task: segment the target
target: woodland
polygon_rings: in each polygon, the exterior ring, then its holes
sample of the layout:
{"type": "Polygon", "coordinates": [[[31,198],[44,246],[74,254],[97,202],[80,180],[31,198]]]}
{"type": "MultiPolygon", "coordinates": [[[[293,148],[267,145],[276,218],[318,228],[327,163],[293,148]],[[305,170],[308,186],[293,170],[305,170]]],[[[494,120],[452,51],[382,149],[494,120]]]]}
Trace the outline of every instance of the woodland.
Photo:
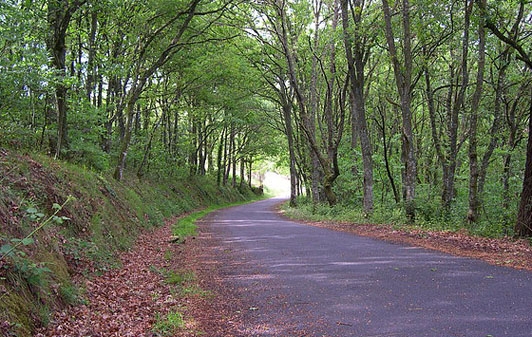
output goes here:
{"type": "Polygon", "coordinates": [[[25,152],[37,152],[113,175],[116,180],[135,179],[123,172],[134,172],[138,181],[168,177],[211,176],[219,186],[251,184],[252,176],[269,164],[290,176],[291,206],[308,203],[327,212],[356,212],[363,221],[401,221],[456,229],[465,228],[491,236],[532,236],[532,76],[531,36],[532,2],[525,0],[432,0],[209,0],[0,0],[0,147],[25,152]]]}

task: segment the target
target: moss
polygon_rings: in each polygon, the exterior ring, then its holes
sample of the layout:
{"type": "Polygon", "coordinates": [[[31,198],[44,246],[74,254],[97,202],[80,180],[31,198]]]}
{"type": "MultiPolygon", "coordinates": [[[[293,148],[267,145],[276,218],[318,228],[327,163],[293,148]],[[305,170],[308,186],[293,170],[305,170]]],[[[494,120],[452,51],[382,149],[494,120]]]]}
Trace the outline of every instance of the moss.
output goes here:
{"type": "Polygon", "coordinates": [[[22,337],[31,336],[34,328],[34,318],[33,314],[35,310],[34,305],[27,298],[23,296],[24,292],[19,289],[15,289],[5,282],[0,280],[0,288],[5,289],[5,291],[0,298],[0,322],[8,322],[9,327],[6,326],[7,332],[2,331],[3,334],[7,336],[17,336],[22,337]]]}

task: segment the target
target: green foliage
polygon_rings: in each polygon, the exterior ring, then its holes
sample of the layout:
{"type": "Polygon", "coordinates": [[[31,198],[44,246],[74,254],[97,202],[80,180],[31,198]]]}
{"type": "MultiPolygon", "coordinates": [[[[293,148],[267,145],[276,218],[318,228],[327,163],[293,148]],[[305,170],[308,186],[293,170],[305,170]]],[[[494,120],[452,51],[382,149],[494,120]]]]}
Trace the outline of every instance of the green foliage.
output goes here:
{"type": "Polygon", "coordinates": [[[64,303],[68,305],[72,305],[77,304],[80,300],[80,289],[76,286],[72,284],[68,283],[66,284],[61,284],[58,291],[60,296],[64,303]]]}
{"type": "Polygon", "coordinates": [[[201,212],[197,212],[192,215],[179,220],[177,224],[173,227],[172,232],[174,236],[178,237],[180,242],[184,241],[186,237],[197,235],[196,234],[197,227],[194,222],[206,213],[201,212]]]}
{"type": "Polygon", "coordinates": [[[169,313],[163,317],[159,314],[156,314],[155,320],[156,320],[153,326],[152,330],[157,333],[163,336],[172,336],[185,326],[183,315],[179,312],[175,311],[169,313]]]}
{"type": "Polygon", "coordinates": [[[165,273],[164,272],[165,279],[165,283],[172,285],[179,286],[183,286],[184,284],[195,280],[196,278],[195,274],[192,272],[184,272],[170,271],[165,273]]]}
{"type": "Polygon", "coordinates": [[[9,243],[3,244],[0,248],[0,260],[8,260],[16,274],[17,272],[23,280],[30,285],[40,288],[46,288],[48,284],[49,275],[52,271],[46,266],[44,262],[36,262],[29,257],[26,252],[18,247],[30,246],[35,243],[34,237],[38,231],[42,230],[47,225],[52,222],[59,224],[70,219],[64,216],[59,217],[57,214],[71,199],[67,199],[67,201],[62,205],[54,203],[53,206],[54,213],[40,224],[39,223],[46,216],[38,211],[36,207],[30,207],[26,209],[27,216],[31,221],[36,222],[35,229],[22,239],[12,238],[9,243]]]}

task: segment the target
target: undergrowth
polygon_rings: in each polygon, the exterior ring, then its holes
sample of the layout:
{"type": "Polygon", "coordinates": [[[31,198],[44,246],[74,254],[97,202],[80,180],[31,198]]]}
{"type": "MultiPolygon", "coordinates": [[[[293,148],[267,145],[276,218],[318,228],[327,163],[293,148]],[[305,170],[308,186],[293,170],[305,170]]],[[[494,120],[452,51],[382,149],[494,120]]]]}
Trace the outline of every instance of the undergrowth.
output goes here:
{"type": "Polygon", "coordinates": [[[287,203],[282,207],[288,217],[309,221],[320,221],[343,222],[355,224],[388,224],[400,227],[407,225],[427,230],[446,231],[455,231],[466,230],[473,235],[485,237],[501,237],[513,235],[512,210],[502,210],[498,208],[499,212],[495,213],[485,207],[485,216],[474,224],[469,224],[461,214],[465,214],[463,209],[468,206],[457,203],[447,210],[443,210],[440,205],[428,202],[424,203],[419,203],[416,209],[416,218],[414,223],[409,223],[401,204],[391,203],[377,205],[371,214],[366,214],[361,207],[361,202],[357,205],[341,203],[332,207],[325,204],[314,204],[308,198],[300,197],[297,203],[297,207],[289,207],[287,203]]]}

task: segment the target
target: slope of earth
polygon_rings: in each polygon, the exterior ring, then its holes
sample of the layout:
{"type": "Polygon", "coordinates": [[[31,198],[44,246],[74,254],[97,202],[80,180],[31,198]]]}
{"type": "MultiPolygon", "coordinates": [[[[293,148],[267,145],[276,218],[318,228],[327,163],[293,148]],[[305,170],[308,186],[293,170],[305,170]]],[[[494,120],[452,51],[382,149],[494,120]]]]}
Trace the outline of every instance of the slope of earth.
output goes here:
{"type": "MultiPolygon", "coordinates": [[[[206,177],[174,177],[163,182],[161,177],[153,181],[146,178],[142,181],[130,176],[118,183],[106,172],[94,172],[67,162],[54,160],[47,156],[36,154],[23,154],[0,148],[0,336],[33,336],[35,329],[48,324],[54,311],[86,302],[84,292],[95,287],[97,292],[119,295],[125,288],[103,286],[104,281],[92,284],[84,281],[108,271],[113,274],[121,273],[118,268],[130,261],[134,262],[136,258],[149,259],[147,249],[143,254],[119,258],[121,252],[128,251],[140,234],[156,230],[164,224],[164,220],[204,206],[246,199],[253,196],[253,192],[243,192],[228,188],[220,188],[206,177]]],[[[158,270],[145,274],[141,271],[128,281],[124,278],[118,284],[124,285],[128,282],[140,283],[146,279],[149,287],[154,281],[149,280],[158,270]],[[143,275],[149,278],[134,279],[143,275]]],[[[180,315],[176,313],[170,317],[178,323],[180,315]]],[[[164,317],[161,316],[161,329],[166,329],[164,317]]],[[[130,305],[137,305],[132,299],[130,305]]],[[[113,319],[111,315],[103,318],[113,319]]]]}
{"type": "Polygon", "coordinates": [[[166,226],[142,234],[130,251],[120,255],[122,267],[93,278],[78,280],[85,288],[85,302],[81,305],[70,307],[55,313],[48,327],[40,329],[36,337],[53,336],[180,336],[184,337],[205,335],[230,336],[231,327],[220,309],[221,298],[218,294],[201,288],[207,281],[198,279],[194,266],[187,257],[195,248],[194,239],[189,240],[190,244],[178,244],[172,241],[171,227],[176,219],[167,220],[166,226]]]}

